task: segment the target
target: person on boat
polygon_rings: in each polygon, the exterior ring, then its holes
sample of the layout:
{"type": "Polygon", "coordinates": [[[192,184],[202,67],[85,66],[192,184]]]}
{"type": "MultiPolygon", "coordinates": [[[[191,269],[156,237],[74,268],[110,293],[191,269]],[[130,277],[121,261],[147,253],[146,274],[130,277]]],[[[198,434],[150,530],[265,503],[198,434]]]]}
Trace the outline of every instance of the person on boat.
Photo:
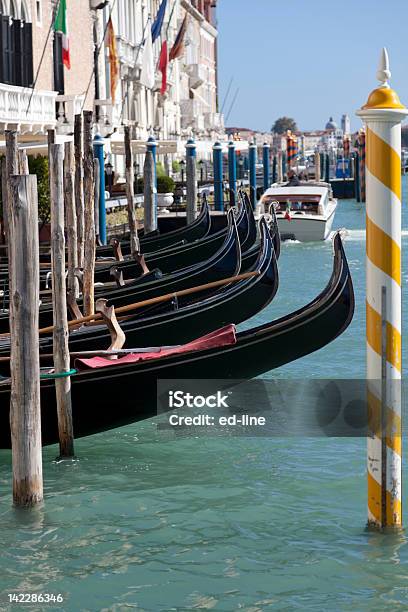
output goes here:
{"type": "Polygon", "coordinates": [[[288,174],[288,179],[287,186],[300,186],[300,181],[294,169],[289,169],[288,174]]]}

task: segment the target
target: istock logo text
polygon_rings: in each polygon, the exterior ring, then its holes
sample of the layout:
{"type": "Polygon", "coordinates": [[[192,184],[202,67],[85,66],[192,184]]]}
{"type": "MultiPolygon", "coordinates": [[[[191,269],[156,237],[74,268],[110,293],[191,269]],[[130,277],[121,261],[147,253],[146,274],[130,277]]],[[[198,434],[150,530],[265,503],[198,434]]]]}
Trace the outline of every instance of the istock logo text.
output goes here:
{"type": "Polygon", "coordinates": [[[184,407],[195,408],[209,407],[210,408],[229,408],[227,401],[228,395],[223,395],[221,391],[217,391],[216,394],[207,396],[198,395],[194,395],[190,393],[185,393],[180,390],[175,391],[169,391],[169,408],[180,408],[184,407]]]}

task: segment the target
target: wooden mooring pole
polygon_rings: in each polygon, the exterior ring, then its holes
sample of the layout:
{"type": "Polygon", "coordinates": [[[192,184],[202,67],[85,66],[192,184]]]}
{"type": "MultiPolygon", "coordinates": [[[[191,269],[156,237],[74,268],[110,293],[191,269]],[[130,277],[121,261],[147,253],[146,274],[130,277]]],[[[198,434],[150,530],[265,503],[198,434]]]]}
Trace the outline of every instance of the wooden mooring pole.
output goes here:
{"type": "Polygon", "coordinates": [[[67,249],[68,261],[67,292],[76,300],[79,296],[79,287],[78,280],[75,275],[75,269],[78,268],[78,250],[77,217],[75,203],[75,180],[74,157],[74,146],[72,142],[66,142],[64,153],[64,196],[66,216],[67,249]]]}
{"type": "Polygon", "coordinates": [[[78,262],[78,267],[83,268],[84,262],[84,205],[83,182],[83,154],[82,131],[82,116],[80,114],[75,115],[74,126],[75,177],[75,201],[77,221],[77,240],[78,262]]]}
{"type": "Polygon", "coordinates": [[[402,465],[401,442],[402,423],[401,404],[402,341],[401,332],[401,123],[408,111],[400,102],[397,93],[390,88],[388,81],[391,76],[387,51],[383,49],[377,74],[380,86],[371,93],[366,104],[357,113],[366,124],[367,153],[366,164],[367,169],[366,244],[367,261],[366,288],[367,388],[370,419],[367,443],[368,513],[368,527],[379,530],[402,528],[402,465]]]}
{"type": "Polygon", "coordinates": [[[30,506],[42,501],[43,495],[40,395],[39,338],[38,334],[39,274],[38,211],[37,181],[35,176],[11,176],[9,180],[9,258],[12,263],[10,267],[10,282],[11,382],[10,423],[12,447],[13,497],[14,504],[18,506],[30,506]]]}
{"type": "Polygon", "coordinates": [[[92,111],[84,111],[84,136],[83,140],[84,152],[83,164],[84,166],[84,263],[83,292],[84,316],[94,314],[94,281],[95,259],[96,250],[95,239],[94,210],[94,161],[92,141],[92,111]]]}
{"type": "Polygon", "coordinates": [[[136,210],[134,198],[134,181],[133,158],[131,149],[130,132],[129,126],[125,126],[124,131],[125,161],[125,169],[126,189],[128,220],[130,235],[130,244],[132,257],[135,257],[140,251],[140,245],[138,237],[137,228],[136,210]]]}
{"type": "Polygon", "coordinates": [[[70,370],[70,358],[68,344],[68,328],[66,290],[65,265],[64,209],[64,185],[63,178],[64,144],[50,144],[49,159],[51,195],[51,254],[52,276],[53,314],[53,342],[54,364],[56,375],[61,377],[56,378],[55,383],[57,406],[60,453],[61,458],[74,457],[74,443],[72,417],[71,390],[71,382],[70,377],[64,375],[70,370]]]}

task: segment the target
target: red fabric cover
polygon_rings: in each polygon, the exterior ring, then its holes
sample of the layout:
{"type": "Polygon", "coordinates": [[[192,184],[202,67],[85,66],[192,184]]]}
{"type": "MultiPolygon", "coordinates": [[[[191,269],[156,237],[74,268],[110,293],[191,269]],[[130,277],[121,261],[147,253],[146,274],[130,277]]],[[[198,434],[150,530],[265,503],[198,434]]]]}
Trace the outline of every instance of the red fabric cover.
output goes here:
{"type": "Polygon", "coordinates": [[[100,356],[94,357],[87,359],[76,359],[75,366],[78,370],[91,369],[120,365],[161,358],[166,356],[191,352],[232,345],[236,343],[236,330],[235,325],[231,324],[186,344],[163,349],[159,349],[159,351],[138,353],[130,353],[116,359],[110,359],[100,356]]]}

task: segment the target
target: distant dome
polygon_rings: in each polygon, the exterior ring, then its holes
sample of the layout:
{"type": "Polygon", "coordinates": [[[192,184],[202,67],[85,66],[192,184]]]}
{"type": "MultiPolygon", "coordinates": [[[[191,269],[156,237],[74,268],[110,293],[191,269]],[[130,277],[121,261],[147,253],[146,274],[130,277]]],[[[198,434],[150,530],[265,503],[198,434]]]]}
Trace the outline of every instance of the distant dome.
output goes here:
{"type": "Polygon", "coordinates": [[[330,117],[329,121],[326,124],[325,129],[328,130],[336,130],[338,127],[336,123],[334,122],[333,117],[330,117]]]}

